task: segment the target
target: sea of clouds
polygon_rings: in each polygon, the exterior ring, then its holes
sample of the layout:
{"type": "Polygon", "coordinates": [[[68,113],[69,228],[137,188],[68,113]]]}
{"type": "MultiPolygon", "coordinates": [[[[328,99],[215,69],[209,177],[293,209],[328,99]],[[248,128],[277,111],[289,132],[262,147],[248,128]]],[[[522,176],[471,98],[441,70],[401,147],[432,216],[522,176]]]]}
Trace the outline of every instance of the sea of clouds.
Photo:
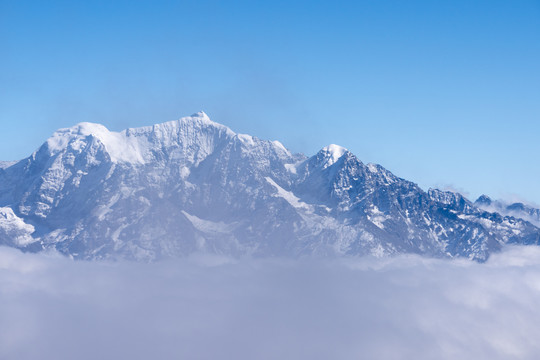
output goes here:
{"type": "Polygon", "coordinates": [[[289,260],[235,260],[205,256],[147,264],[127,262],[112,263],[73,261],[54,254],[24,254],[11,248],[0,248],[0,359],[349,359],[540,359],[540,247],[511,247],[482,264],[461,260],[440,260],[411,256],[402,256],[389,259],[289,260]]]}

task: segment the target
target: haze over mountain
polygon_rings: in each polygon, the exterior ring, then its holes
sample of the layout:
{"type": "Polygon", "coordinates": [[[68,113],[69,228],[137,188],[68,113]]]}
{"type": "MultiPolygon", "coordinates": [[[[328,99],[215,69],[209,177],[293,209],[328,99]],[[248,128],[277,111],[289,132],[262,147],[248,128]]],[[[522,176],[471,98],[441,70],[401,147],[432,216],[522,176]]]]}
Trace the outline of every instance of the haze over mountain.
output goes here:
{"type": "Polygon", "coordinates": [[[126,258],[146,261],[201,252],[240,256],[321,256],[368,255],[382,256],[403,253],[415,253],[438,257],[465,257],[482,261],[506,244],[539,244],[538,209],[487,207],[484,197],[473,203],[460,194],[433,189],[426,192],[414,183],[398,177],[379,165],[365,164],[347,149],[337,145],[329,145],[310,157],[289,152],[280,142],[261,140],[253,136],[235,133],[227,127],[211,121],[205,113],[200,112],[189,117],[156,125],[113,132],[98,124],[82,123],[71,128],[58,130],[31,156],[15,163],[0,162],[0,243],[29,251],[40,251],[52,248],[75,258],[88,259],[126,258]]]}

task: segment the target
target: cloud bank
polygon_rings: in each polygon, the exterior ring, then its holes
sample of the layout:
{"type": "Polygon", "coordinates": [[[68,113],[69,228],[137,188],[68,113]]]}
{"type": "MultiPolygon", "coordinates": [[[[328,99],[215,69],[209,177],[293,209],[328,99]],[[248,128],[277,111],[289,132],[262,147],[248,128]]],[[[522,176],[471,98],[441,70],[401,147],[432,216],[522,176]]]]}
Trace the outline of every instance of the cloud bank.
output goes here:
{"type": "Polygon", "coordinates": [[[540,355],[540,309],[540,247],[515,247],[494,256],[485,264],[404,256],[388,259],[306,260],[248,260],[232,261],[215,257],[203,257],[149,264],[74,262],[56,255],[24,254],[10,248],[0,248],[0,359],[335,359],[537,359],[540,355]]]}

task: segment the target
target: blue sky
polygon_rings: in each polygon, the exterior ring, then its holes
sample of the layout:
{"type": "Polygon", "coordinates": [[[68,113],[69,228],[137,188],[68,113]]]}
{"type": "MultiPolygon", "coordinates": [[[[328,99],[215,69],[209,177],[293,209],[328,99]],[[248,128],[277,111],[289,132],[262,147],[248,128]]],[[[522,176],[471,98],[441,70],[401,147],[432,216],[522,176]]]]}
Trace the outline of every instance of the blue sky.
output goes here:
{"type": "Polygon", "coordinates": [[[13,160],[29,156],[54,130],[84,121],[100,122],[112,130],[163,122],[203,110],[214,120],[241,132],[268,139],[278,139],[290,149],[310,155],[331,142],[350,148],[363,162],[375,162],[427,189],[431,186],[456,188],[472,198],[484,193],[496,198],[523,198],[540,204],[540,30],[540,1],[276,1],[268,2],[212,1],[181,2],[177,1],[0,1],[0,160],[13,160]]]}

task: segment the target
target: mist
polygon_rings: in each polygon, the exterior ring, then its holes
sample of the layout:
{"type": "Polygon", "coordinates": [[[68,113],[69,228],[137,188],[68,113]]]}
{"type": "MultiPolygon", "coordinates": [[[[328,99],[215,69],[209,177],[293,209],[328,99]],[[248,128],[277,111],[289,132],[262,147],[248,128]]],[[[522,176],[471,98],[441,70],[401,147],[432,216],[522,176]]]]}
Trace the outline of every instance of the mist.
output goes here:
{"type": "Polygon", "coordinates": [[[0,248],[0,358],[5,359],[357,359],[505,359],[509,358],[534,359],[540,356],[538,337],[540,330],[540,247],[511,247],[502,253],[494,255],[484,264],[461,260],[440,260],[409,256],[381,259],[369,258],[288,260],[284,259],[238,260],[213,256],[198,256],[185,259],[147,264],[128,262],[113,263],[73,261],[56,254],[25,254],[10,248],[0,248]]]}

